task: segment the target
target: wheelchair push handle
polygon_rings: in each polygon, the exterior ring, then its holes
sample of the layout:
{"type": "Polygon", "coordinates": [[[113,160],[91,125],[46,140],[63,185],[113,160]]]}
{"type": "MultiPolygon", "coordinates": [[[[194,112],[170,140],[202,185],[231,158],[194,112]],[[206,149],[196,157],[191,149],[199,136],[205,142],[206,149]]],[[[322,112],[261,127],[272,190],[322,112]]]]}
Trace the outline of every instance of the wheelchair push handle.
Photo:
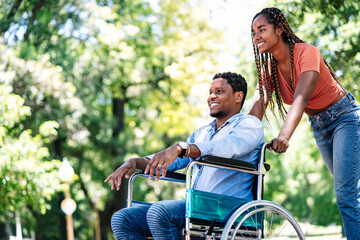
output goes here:
{"type": "Polygon", "coordinates": [[[272,142],[270,141],[268,141],[264,143],[261,150],[260,162],[261,160],[260,164],[261,163],[265,162],[265,155],[266,149],[270,148],[268,147],[272,145],[272,142]]]}
{"type": "Polygon", "coordinates": [[[272,141],[266,141],[263,145],[262,149],[263,148],[267,148],[272,145],[272,141]]]}
{"type": "Polygon", "coordinates": [[[259,164],[264,166],[264,167],[267,172],[270,171],[270,165],[266,163],[264,162],[266,162],[265,155],[266,149],[268,149],[268,147],[272,145],[272,142],[270,141],[268,141],[264,143],[261,150],[260,160],[259,164]]]}

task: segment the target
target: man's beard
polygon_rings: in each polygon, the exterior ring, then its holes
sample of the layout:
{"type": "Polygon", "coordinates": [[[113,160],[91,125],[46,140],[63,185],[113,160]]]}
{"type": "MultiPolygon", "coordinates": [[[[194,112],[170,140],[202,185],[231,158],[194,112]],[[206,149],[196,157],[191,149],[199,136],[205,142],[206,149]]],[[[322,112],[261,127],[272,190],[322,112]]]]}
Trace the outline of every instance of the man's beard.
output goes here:
{"type": "Polygon", "coordinates": [[[220,118],[224,116],[225,115],[223,111],[217,111],[219,112],[211,113],[210,112],[210,116],[216,118],[220,118]]]}

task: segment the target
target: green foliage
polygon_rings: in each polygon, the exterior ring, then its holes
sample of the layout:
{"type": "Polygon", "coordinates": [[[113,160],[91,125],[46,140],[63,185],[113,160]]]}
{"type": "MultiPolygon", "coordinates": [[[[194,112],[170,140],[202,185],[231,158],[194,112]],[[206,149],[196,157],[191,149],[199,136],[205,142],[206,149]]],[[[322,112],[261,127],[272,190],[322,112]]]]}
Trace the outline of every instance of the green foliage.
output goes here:
{"type": "MultiPolygon", "coordinates": [[[[28,205],[31,206],[31,210],[44,214],[49,207],[48,203],[54,193],[60,189],[60,184],[57,175],[57,169],[59,166],[59,161],[54,160],[50,161],[45,160],[49,157],[49,151],[44,145],[44,140],[41,135],[31,136],[31,130],[26,130],[20,131],[20,134],[11,130],[17,125],[27,116],[30,115],[29,107],[23,106],[24,100],[19,96],[11,93],[11,87],[5,85],[2,78],[0,86],[0,151],[0,180],[1,178],[0,189],[1,198],[0,211],[1,221],[5,221],[9,213],[21,210],[26,210],[28,205]]],[[[45,122],[40,128],[56,134],[56,124],[45,122]]],[[[47,138],[53,134],[47,134],[47,138]]]]}
{"type": "MultiPolygon", "coordinates": [[[[212,29],[208,21],[207,11],[203,11],[206,1],[159,1],[155,4],[150,1],[67,1],[15,2],[9,7],[5,1],[0,2],[2,19],[8,17],[0,29],[4,34],[6,46],[1,47],[4,66],[3,72],[10,75],[8,82],[13,88],[13,92],[22,97],[26,106],[30,107],[31,115],[21,121],[21,125],[45,136],[51,134],[54,121],[58,122],[57,135],[49,137],[45,141],[49,150],[50,158],[68,158],[79,178],[72,185],[71,194],[78,204],[78,208],[74,215],[77,237],[85,239],[92,235],[93,216],[89,218],[89,209],[95,207],[101,210],[103,232],[109,231],[110,216],[124,204],[123,195],[110,191],[110,186],[102,183],[107,175],[131,156],[141,156],[155,152],[180,140],[186,140],[190,133],[199,125],[196,121],[203,118],[206,101],[205,97],[212,77],[220,68],[215,56],[220,50],[221,32],[212,29]],[[40,122],[49,121],[46,126],[40,127],[40,122]],[[26,31],[21,36],[21,29],[26,31]]],[[[177,192],[177,188],[161,191],[140,187],[141,198],[154,199],[171,198],[177,192]]],[[[52,201],[52,209],[43,217],[34,215],[39,223],[54,220],[54,215],[64,218],[57,210],[56,201],[52,201]]],[[[37,231],[38,237],[55,239],[53,235],[37,231]]]]}
{"type": "Polygon", "coordinates": [[[81,124],[76,123],[83,110],[81,102],[75,95],[75,87],[70,83],[64,82],[61,73],[61,68],[51,65],[46,56],[37,61],[19,59],[9,47],[0,44],[0,77],[1,91],[0,121],[1,143],[0,154],[2,159],[0,169],[2,179],[1,192],[4,197],[1,201],[1,216],[6,217],[11,215],[15,211],[20,211],[22,217],[26,219],[30,229],[34,227],[33,217],[42,214],[51,209],[50,201],[54,194],[60,191],[61,187],[57,174],[60,162],[56,160],[56,155],[52,144],[61,136],[66,135],[69,143],[82,144],[81,133],[81,124]]]}
{"type": "Polygon", "coordinates": [[[1,105],[0,112],[1,118],[0,116],[1,136],[5,136],[5,133],[7,129],[12,129],[16,123],[23,119],[27,116],[30,115],[30,108],[25,106],[23,106],[24,102],[24,101],[20,96],[13,94],[11,94],[12,88],[3,84],[1,85],[0,94],[0,100],[3,104],[1,105]]]}

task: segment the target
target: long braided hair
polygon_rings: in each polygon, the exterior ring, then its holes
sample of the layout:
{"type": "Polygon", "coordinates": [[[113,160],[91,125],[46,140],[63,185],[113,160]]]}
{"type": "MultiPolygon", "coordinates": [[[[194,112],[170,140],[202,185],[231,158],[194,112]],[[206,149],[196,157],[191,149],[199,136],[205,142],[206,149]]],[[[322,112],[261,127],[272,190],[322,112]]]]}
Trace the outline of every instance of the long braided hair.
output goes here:
{"type": "MultiPolygon", "coordinates": [[[[252,33],[252,40],[253,48],[257,70],[258,80],[258,85],[260,96],[261,110],[265,112],[264,93],[264,85],[267,96],[269,100],[271,111],[275,114],[274,108],[275,104],[272,95],[270,76],[272,81],[272,85],[274,89],[276,102],[278,109],[279,114],[282,119],[285,119],[287,112],[280,94],[280,90],[277,72],[277,60],[269,53],[265,53],[261,54],[258,49],[254,42],[254,37],[252,33]]],[[[291,29],[285,17],[281,11],[277,8],[264,8],[263,10],[255,15],[252,21],[252,24],[258,16],[263,15],[267,20],[271,24],[273,24],[274,28],[281,28],[283,31],[281,35],[282,39],[289,44],[291,59],[291,87],[294,89],[293,51],[294,49],[295,43],[304,43],[298,36],[297,37],[291,29]]],[[[341,83],[339,82],[335,73],[333,69],[324,61],[332,76],[339,85],[343,87],[341,83]]]]}

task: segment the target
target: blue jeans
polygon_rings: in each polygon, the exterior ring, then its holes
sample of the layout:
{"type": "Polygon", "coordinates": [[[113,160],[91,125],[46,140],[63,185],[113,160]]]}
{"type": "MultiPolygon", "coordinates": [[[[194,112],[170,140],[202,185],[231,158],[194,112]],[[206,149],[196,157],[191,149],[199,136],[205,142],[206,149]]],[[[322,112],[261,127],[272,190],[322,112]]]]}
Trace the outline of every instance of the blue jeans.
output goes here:
{"type": "Polygon", "coordinates": [[[352,240],[359,239],[360,229],[360,105],[349,91],[341,100],[322,113],[309,117],[314,136],[321,155],[326,165],[334,177],[334,182],[337,205],[342,216],[345,233],[348,240],[352,240]]]}
{"type": "Polygon", "coordinates": [[[155,240],[159,239],[164,240],[175,240],[181,239],[180,231],[185,225],[185,200],[169,200],[167,201],[161,201],[151,205],[134,207],[121,209],[112,216],[111,223],[111,227],[117,240],[124,239],[134,239],[136,240],[143,239],[147,236],[152,236],[155,240]]]}

